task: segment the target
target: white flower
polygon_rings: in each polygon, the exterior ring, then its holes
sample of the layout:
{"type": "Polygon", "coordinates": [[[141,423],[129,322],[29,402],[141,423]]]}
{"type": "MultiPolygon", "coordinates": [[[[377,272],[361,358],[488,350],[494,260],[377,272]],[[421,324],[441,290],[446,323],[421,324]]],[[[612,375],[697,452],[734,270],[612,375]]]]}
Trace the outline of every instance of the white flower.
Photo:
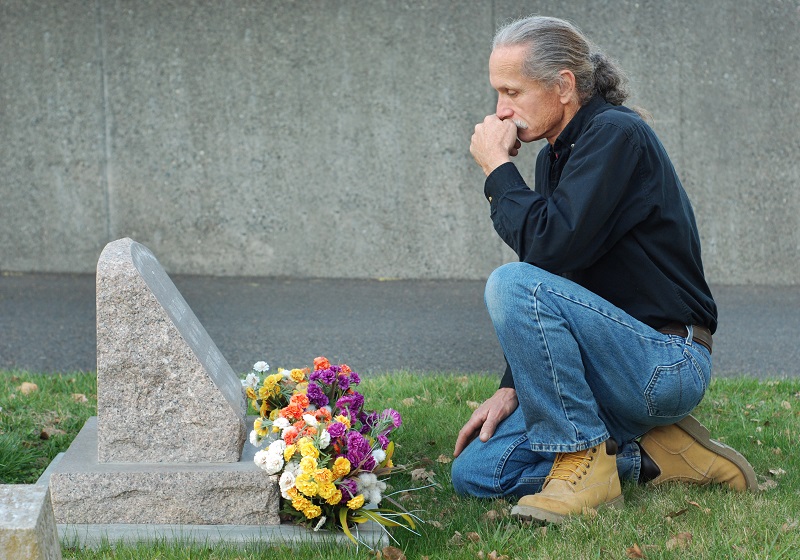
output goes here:
{"type": "Polygon", "coordinates": [[[367,503],[374,505],[379,505],[382,498],[381,492],[377,488],[373,487],[373,488],[363,494],[367,503]]]}
{"type": "Polygon", "coordinates": [[[272,424],[274,425],[272,426],[279,428],[280,430],[284,430],[290,426],[290,424],[289,420],[283,417],[279,417],[274,420],[272,424]]]}
{"type": "Polygon", "coordinates": [[[383,462],[386,458],[386,453],[380,448],[379,448],[372,451],[372,455],[375,461],[379,464],[383,462]]]}
{"type": "Polygon", "coordinates": [[[318,426],[318,422],[314,416],[310,414],[304,414],[303,416],[303,420],[307,425],[315,427],[318,426]]]}
{"type": "Polygon", "coordinates": [[[268,448],[268,452],[282,455],[286,448],[286,444],[284,440],[280,439],[277,439],[271,443],[268,448]]]}
{"type": "Polygon", "coordinates": [[[242,382],[242,386],[253,388],[254,390],[257,389],[260,383],[260,379],[259,376],[251,372],[246,377],[242,382]]]}
{"type": "Polygon", "coordinates": [[[261,450],[255,454],[254,461],[257,465],[271,475],[275,474],[280,471],[284,464],[283,456],[275,453],[272,453],[268,450],[261,450]]]}
{"type": "Polygon", "coordinates": [[[259,446],[263,438],[259,437],[257,431],[253,429],[250,433],[249,438],[250,443],[254,446],[259,446]]]}
{"type": "Polygon", "coordinates": [[[269,366],[267,362],[263,361],[259,361],[254,364],[253,369],[255,371],[261,373],[263,373],[269,370],[269,366]]]}
{"type": "Polygon", "coordinates": [[[284,471],[290,473],[296,477],[296,476],[300,474],[300,465],[299,460],[293,460],[288,462],[285,466],[284,471]]]}
{"type": "Polygon", "coordinates": [[[289,499],[287,492],[295,486],[295,476],[292,472],[284,471],[281,475],[279,481],[279,485],[283,499],[289,499]]]}
{"type": "Polygon", "coordinates": [[[386,490],[387,486],[385,482],[378,480],[376,474],[364,472],[366,473],[360,473],[357,477],[358,491],[363,494],[366,502],[374,505],[378,505],[382,499],[382,493],[386,490]]]}
{"type": "Polygon", "coordinates": [[[327,429],[323,429],[319,436],[319,449],[325,449],[329,446],[330,442],[330,435],[327,429]]]}
{"type": "Polygon", "coordinates": [[[365,488],[369,488],[377,483],[377,477],[375,474],[367,472],[363,472],[358,475],[358,481],[359,489],[365,488]]]}

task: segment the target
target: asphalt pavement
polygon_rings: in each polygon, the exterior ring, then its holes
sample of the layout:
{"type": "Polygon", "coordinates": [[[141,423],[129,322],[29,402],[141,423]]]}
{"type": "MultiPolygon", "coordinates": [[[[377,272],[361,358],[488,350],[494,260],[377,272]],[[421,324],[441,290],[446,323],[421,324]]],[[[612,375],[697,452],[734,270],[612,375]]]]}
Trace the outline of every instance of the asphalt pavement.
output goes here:
{"type": "MultiPolygon", "coordinates": [[[[174,276],[170,277],[235,372],[248,372],[253,363],[263,359],[273,366],[306,367],[316,356],[324,355],[334,362],[345,362],[361,374],[401,371],[501,374],[505,363],[482,300],[484,281],[422,280],[335,280],[174,276]]],[[[95,275],[0,273],[0,369],[16,369],[43,373],[89,371],[96,369],[95,275]]],[[[763,378],[800,377],[800,286],[783,287],[715,285],[711,287],[719,306],[720,326],[714,337],[714,374],[727,377],[746,375],[763,378]]]]}

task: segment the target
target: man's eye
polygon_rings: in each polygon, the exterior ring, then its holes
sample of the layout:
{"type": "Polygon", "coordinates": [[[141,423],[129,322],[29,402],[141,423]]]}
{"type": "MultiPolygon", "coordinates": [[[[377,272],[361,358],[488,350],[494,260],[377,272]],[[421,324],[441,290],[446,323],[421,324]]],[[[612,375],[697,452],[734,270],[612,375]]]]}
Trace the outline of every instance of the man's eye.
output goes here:
{"type": "Polygon", "coordinates": [[[508,97],[515,97],[517,94],[517,92],[515,91],[508,91],[507,94],[508,97]]]}

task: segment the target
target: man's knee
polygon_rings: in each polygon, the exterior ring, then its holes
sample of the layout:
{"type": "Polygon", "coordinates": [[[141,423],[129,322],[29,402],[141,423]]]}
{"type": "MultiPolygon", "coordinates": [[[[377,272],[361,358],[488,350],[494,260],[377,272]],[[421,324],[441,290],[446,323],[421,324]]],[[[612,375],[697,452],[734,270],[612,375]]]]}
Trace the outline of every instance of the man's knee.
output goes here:
{"type": "Polygon", "coordinates": [[[538,283],[537,274],[541,270],[530,264],[519,262],[511,262],[503,265],[493,271],[487,280],[484,295],[485,304],[493,321],[502,323],[505,315],[509,313],[515,313],[514,309],[516,305],[523,303],[525,293],[530,294],[538,283]]]}
{"type": "Polygon", "coordinates": [[[475,470],[478,468],[475,461],[463,453],[454,460],[451,466],[451,475],[453,488],[458,495],[465,496],[484,497],[488,494],[493,490],[482,486],[480,481],[485,479],[475,470]]]}

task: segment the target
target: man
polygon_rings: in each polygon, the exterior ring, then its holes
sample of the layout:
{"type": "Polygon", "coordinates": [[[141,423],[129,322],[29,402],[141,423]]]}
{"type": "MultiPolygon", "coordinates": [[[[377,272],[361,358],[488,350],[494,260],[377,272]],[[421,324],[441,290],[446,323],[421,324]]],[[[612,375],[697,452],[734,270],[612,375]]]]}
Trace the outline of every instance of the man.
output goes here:
{"type": "Polygon", "coordinates": [[[677,481],[700,484],[721,483],[737,490],[756,489],[755,473],[747,461],[733,449],[710,439],[707,430],[689,415],[703,397],[711,375],[712,334],[717,324],[717,309],[703,274],[698,232],[690,202],[660,141],[637,113],[623,106],[625,76],[571,24],[554,18],[532,17],[511,23],[496,34],[489,62],[490,81],[498,96],[496,111],[476,126],[469,150],[486,175],[484,190],[497,234],[517,253],[520,262],[507,264],[492,272],[484,298],[509,367],[496,393],[479,407],[459,433],[454,452],[453,483],[458,493],[483,497],[520,496],[511,513],[522,518],[556,522],[590,508],[622,506],[620,477],[656,484],[677,481]],[[535,190],[529,189],[511,160],[524,143],[546,138],[536,162],[535,190]]]}

